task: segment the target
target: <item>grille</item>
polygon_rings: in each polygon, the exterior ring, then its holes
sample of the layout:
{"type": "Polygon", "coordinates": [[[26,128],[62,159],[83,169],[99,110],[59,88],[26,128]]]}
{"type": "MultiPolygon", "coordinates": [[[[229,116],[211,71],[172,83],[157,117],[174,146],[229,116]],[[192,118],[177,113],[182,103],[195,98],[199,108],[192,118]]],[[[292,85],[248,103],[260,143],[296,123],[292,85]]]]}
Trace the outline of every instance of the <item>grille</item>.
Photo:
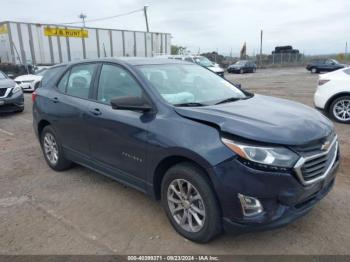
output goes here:
{"type": "Polygon", "coordinates": [[[329,152],[328,154],[317,157],[313,159],[307,160],[304,164],[301,169],[304,179],[307,181],[323,174],[326,170],[330,163],[334,157],[335,151],[335,143],[332,148],[329,152]]]}
{"type": "Polygon", "coordinates": [[[326,151],[322,151],[318,150],[316,154],[306,156],[301,158],[300,162],[296,164],[295,170],[299,178],[303,184],[309,184],[317,181],[327,176],[332,167],[335,163],[338,149],[338,143],[336,138],[334,138],[328,150],[326,151]]]}
{"type": "Polygon", "coordinates": [[[4,96],[7,90],[7,88],[0,88],[0,97],[4,96]]]}

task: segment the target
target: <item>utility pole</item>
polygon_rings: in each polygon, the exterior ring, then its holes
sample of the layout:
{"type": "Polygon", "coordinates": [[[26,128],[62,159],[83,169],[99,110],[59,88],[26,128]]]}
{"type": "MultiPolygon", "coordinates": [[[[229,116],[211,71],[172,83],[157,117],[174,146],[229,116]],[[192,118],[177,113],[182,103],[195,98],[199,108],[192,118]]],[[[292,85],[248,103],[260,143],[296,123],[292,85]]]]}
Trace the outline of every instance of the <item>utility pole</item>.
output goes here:
{"type": "Polygon", "coordinates": [[[82,13],[79,15],[80,20],[81,19],[82,19],[82,23],[84,28],[85,28],[85,18],[88,16],[82,13]]]}
{"type": "Polygon", "coordinates": [[[262,49],[263,35],[263,30],[261,30],[260,35],[260,54],[259,63],[261,69],[262,66],[262,49]]]}
{"type": "Polygon", "coordinates": [[[149,32],[149,26],[148,21],[147,10],[148,6],[144,6],[144,13],[146,25],[147,32],[149,32]]]}
{"type": "Polygon", "coordinates": [[[347,49],[348,45],[347,47],[347,41],[345,44],[345,60],[347,60],[347,49]]]}

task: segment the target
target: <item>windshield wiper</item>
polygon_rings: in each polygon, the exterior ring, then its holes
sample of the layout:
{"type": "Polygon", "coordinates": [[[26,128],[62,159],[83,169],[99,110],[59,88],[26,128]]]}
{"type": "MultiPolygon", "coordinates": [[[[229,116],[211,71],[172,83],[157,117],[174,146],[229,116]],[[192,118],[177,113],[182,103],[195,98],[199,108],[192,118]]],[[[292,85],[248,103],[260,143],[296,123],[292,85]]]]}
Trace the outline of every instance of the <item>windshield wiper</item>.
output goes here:
{"type": "Polygon", "coordinates": [[[193,107],[206,106],[206,104],[204,104],[196,102],[190,102],[186,103],[174,104],[174,106],[181,107],[193,107]]]}
{"type": "Polygon", "coordinates": [[[232,98],[228,98],[220,101],[214,104],[216,105],[225,103],[232,102],[239,100],[243,99],[242,98],[230,97],[232,98]]]}

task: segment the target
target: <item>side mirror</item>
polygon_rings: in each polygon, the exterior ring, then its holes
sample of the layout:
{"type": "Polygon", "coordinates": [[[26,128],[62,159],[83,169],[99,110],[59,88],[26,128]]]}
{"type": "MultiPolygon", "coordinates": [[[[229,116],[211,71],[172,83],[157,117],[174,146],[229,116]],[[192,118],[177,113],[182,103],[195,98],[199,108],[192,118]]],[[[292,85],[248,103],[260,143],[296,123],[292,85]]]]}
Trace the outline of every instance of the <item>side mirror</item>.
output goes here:
{"type": "Polygon", "coordinates": [[[116,110],[125,110],[140,111],[144,112],[149,111],[153,108],[152,107],[146,99],[140,97],[132,96],[129,96],[125,97],[120,97],[112,98],[110,103],[111,103],[112,108],[116,110]]]}

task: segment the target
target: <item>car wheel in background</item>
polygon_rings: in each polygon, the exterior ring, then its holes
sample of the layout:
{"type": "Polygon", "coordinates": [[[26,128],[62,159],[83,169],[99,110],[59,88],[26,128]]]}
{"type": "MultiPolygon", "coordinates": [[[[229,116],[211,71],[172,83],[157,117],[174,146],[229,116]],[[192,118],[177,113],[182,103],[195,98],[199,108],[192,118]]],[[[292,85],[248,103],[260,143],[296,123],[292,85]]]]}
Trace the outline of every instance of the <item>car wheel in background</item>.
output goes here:
{"type": "Polygon", "coordinates": [[[47,163],[51,168],[57,171],[62,171],[67,169],[71,167],[72,162],[66,159],[64,155],[62,146],[58,139],[56,134],[51,126],[47,126],[42,130],[41,135],[41,145],[44,156],[47,163]]]}
{"type": "Polygon", "coordinates": [[[162,181],[162,204],[171,223],[177,232],[186,238],[195,242],[203,243],[207,242],[221,232],[221,219],[219,206],[209,180],[204,172],[190,163],[183,163],[174,166],[167,171],[162,181]]]}
{"type": "Polygon", "coordinates": [[[311,71],[311,73],[318,73],[318,70],[316,68],[312,68],[311,71]]]}
{"type": "Polygon", "coordinates": [[[253,68],[252,72],[255,73],[256,72],[256,68],[253,68]]]}
{"type": "Polygon", "coordinates": [[[329,111],[329,112],[333,119],[334,119],[339,122],[344,123],[350,123],[350,96],[342,96],[335,99],[330,106],[329,111]]]}
{"type": "Polygon", "coordinates": [[[240,69],[239,73],[242,74],[244,73],[244,70],[242,69],[240,69]]]}

